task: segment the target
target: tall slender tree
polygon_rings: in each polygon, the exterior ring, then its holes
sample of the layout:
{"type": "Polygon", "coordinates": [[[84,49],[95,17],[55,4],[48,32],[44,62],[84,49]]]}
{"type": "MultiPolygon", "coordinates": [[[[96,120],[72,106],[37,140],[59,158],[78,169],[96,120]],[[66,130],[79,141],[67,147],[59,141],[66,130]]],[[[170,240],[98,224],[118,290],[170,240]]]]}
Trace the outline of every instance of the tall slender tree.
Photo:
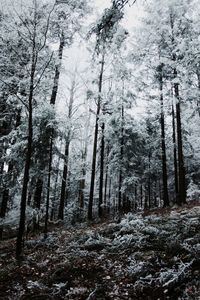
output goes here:
{"type": "MultiPolygon", "coordinates": [[[[181,113],[181,99],[180,95],[179,86],[178,74],[176,65],[177,61],[177,57],[175,53],[172,53],[172,59],[175,64],[173,71],[174,87],[174,94],[176,101],[176,107],[177,131],[177,135],[178,155],[178,177],[179,181],[178,196],[178,204],[181,205],[186,203],[186,188],[185,169],[183,151],[183,141],[182,134],[181,113]]],[[[176,45],[174,29],[175,16],[172,11],[170,14],[171,38],[172,40],[172,45],[174,46],[176,45]]]]}
{"type": "MultiPolygon", "coordinates": [[[[69,151],[69,150],[71,138],[71,129],[69,124],[69,128],[68,131],[66,135],[65,149],[64,158],[64,166],[63,170],[62,179],[61,192],[59,205],[58,218],[62,220],[64,220],[64,211],[66,199],[67,178],[68,169],[69,151]]],[[[71,83],[70,94],[69,106],[68,111],[68,120],[70,124],[72,116],[73,109],[74,99],[76,88],[76,72],[75,72],[71,83]]]]}
{"type": "Polygon", "coordinates": [[[169,206],[168,184],[167,165],[166,151],[165,136],[165,123],[164,108],[163,89],[163,64],[160,64],[158,67],[158,78],[159,82],[160,100],[160,110],[161,110],[160,114],[161,134],[162,154],[162,170],[163,188],[163,195],[164,207],[169,206]]]}
{"type": "Polygon", "coordinates": [[[88,220],[92,220],[93,216],[93,200],[94,196],[95,176],[96,168],[97,148],[98,137],[99,121],[99,117],[101,106],[101,95],[103,82],[103,78],[105,59],[105,55],[106,54],[102,53],[102,56],[100,64],[101,64],[100,69],[99,79],[98,84],[98,92],[97,107],[96,118],[94,136],[93,148],[92,161],[92,169],[91,173],[90,190],[89,198],[88,213],[88,220]]]}

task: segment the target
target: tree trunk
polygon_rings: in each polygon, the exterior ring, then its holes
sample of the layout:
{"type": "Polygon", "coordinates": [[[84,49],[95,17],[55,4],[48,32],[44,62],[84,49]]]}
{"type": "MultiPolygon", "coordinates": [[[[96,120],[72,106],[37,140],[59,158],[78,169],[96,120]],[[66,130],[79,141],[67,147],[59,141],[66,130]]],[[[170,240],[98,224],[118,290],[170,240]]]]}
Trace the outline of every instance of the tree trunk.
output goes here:
{"type": "Polygon", "coordinates": [[[20,219],[16,245],[16,259],[20,261],[23,248],[23,237],[25,229],[26,209],[26,201],[27,193],[29,178],[29,173],[31,161],[32,153],[32,138],[33,134],[32,121],[32,106],[33,96],[34,86],[35,64],[35,44],[33,43],[32,61],[32,65],[30,83],[29,95],[28,106],[29,111],[28,112],[28,140],[25,165],[24,171],[23,184],[21,197],[20,210],[20,219]]]}
{"type": "MultiPolygon", "coordinates": [[[[198,86],[199,92],[200,90],[200,73],[198,69],[196,72],[197,76],[198,86]]],[[[197,103],[197,108],[199,116],[200,116],[200,101],[198,98],[197,103]]]]}
{"type": "MultiPolygon", "coordinates": [[[[178,189],[178,205],[182,205],[182,204],[186,203],[186,189],[185,170],[184,161],[183,150],[182,135],[181,114],[181,101],[179,93],[179,84],[176,80],[178,79],[178,75],[176,67],[174,67],[173,77],[175,81],[174,87],[174,92],[176,100],[176,105],[177,133],[178,156],[178,172],[179,176],[178,189]]],[[[170,21],[172,33],[172,43],[174,43],[174,21],[173,16],[174,15],[170,14],[170,21]]],[[[173,53],[172,55],[172,59],[175,63],[177,60],[177,58],[175,53],[173,53]]]]}
{"type": "MultiPolygon", "coordinates": [[[[84,207],[84,194],[85,182],[85,178],[83,178],[80,180],[79,187],[79,206],[82,210],[84,207]]],[[[85,176],[84,172],[83,175],[84,176],[85,176]]]]}
{"type": "MultiPolygon", "coordinates": [[[[62,60],[65,42],[64,41],[64,34],[65,33],[61,32],[59,48],[58,55],[58,63],[55,68],[54,80],[53,85],[50,101],[50,104],[54,106],[56,101],[58,89],[60,74],[62,60]]],[[[37,181],[35,194],[38,199],[37,200],[38,202],[41,201],[41,198],[43,186],[43,179],[41,176],[37,181]]],[[[50,138],[50,142],[49,159],[49,163],[52,163],[52,158],[53,152],[52,154],[53,148],[53,141],[54,131],[53,128],[51,134],[50,138]]],[[[51,181],[51,172],[48,172],[48,174],[47,185],[49,185],[51,181]]],[[[46,214],[49,209],[49,207],[47,210],[47,206],[49,206],[49,200],[50,199],[46,199],[46,214]]],[[[47,186],[47,198],[49,197],[49,192],[48,194],[49,188],[49,186],[47,186]]],[[[49,171],[53,167],[49,164],[48,167],[49,171]]],[[[47,230],[47,227],[44,231],[46,232],[47,230]]],[[[45,234],[46,235],[48,233],[45,233],[45,234]]]]}
{"type": "Polygon", "coordinates": [[[44,237],[45,238],[47,238],[48,229],[49,213],[50,194],[51,180],[52,163],[53,145],[53,139],[51,136],[50,141],[50,148],[49,152],[50,154],[49,161],[48,174],[47,191],[46,207],[45,218],[44,237]]]}
{"type": "Polygon", "coordinates": [[[149,183],[146,187],[145,185],[145,193],[144,198],[145,196],[144,201],[144,210],[147,210],[148,209],[148,205],[149,193],[149,183]]]}
{"type": "Polygon", "coordinates": [[[151,208],[151,187],[152,183],[151,176],[151,155],[152,157],[151,151],[149,151],[149,155],[148,160],[149,158],[148,166],[149,172],[148,177],[147,192],[147,196],[148,194],[147,198],[148,200],[146,204],[146,209],[149,208],[151,208]]]}
{"type": "Polygon", "coordinates": [[[141,199],[140,200],[140,205],[142,210],[143,206],[143,186],[141,183],[140,188],[140,197],[141,199]]]}
{"type": "MultiPolygon", "coordinates": [[[[59,61],[55,68],[54,80],[51,97],[50,100],[50,104],[54,106],[56,101],[58,90],[59,82],[61,67],[62,60],[65,42],[65,39],[63,31],[61,32],[58,56],[59,61]]],[[[45,237],[47,237],[49,212],[49,204],[50,188],[51,176],[52,164],[52,160],[53,152],[52,154],[53,148],[53,141],[54,131],[52,128],[52,131],[50,139],[49,162],[48,171],[47,190],[46,208],[45,223],[45,227],[44,231],[45,237]]]]}
{"type": "Polygon", "coordinates": [[[137,192],[138,188],[137,183],[135,183],[134,192],[134,198],[133,209],[136,210],[136,209],[138,205],[137,206],[138,201],[137,197],[138,199],[138,190],[137,192]]]}
{"type": "Polygon", "coordinates": [[[103,195],[103,190],[104,174],[104,153],[105,143],[104,138],[105,124],[104,121],[101,127],[102,131],[101,144],[100,163],[100,174],[99,191],[99,199],[98,214],[101,219],[103,212],[102,214],[103,195]]]}
{"type": "MultiPolygon", "coordinates": [[[[63,172],[62,178],[61,193],[59,206],[58,219],[64,220],[64,210],[66,198],[67,192],[66,194],[67,178],[68,168],[69,152],[71,129],[69,129],[67,136],[65,148],[65,158],[63,172]]],[[[69,104],[68,119],[70,120],[72,116],[72,112],[74,99],[75,87],[76,82],[74,76],[72,83],[70,91],[70,99],[69,104]]]]}
{"type": "Polygon", "coordinates": [[[119,213],[122,208],[123,208],[122,199],[122,190],[121,192],[122,186],[123,177],[122,172],[122,167],[124,155],[124,108],[122,104],[121,113],[121,129],[120,146],[120,163],[119,178],[118,195],[118,203],[119,213]]]}
{"type": "Polygon", "coordinates": [[[106,170],[105,178],[104,189],[104,206],[106,209],[107,205],[107,193],[108,179],[108,161],[109,151],[109,147],[108,147],[107,151],[107,155],[106,170]]]}
{"type": "Polygon", "coordinates": [[[82,171],[82,178],[80,179],[79,186],[79,195],[78,200],[80,209],[83,209],[84,207],[84,195],[85,183],[86,169],[86,165],[87,149],[87,144],[86,144],[84,153],[82,155],[83,164],[82,171]]]}
{"type": "Polygon", "coordinates": [[[29,172],[31,163],[32,151],[33,126],[32,117],[32,112],[33,108],[32,106],[34,91],[34,80],[36,69],[37,60],[36,47],[36,12],[35,10],[34,20],[34,24],[32,46],[32,55],[31,64],[30,83],[29,89],[28,108],[28,139],[26,157],[24,172],[22,191],[21,197],[20,210],[20,219],[16,245],[16,259],[19,261],[21,258],[23,247],[23,237],[25,229],[26,209],[26,203],[27,193],[29,178],[29,172]]]}
{"type": "Polygon", "coordinates": [[[157,204],[157,180],[155,180],[155,184],[154,197],[154,206],[156,209],[158,205],[157,204]]]}
{"type": "MultiPolygon", "coordinates": [[[[183,153],[182,134],[181,115],[180,99],[179,92],[179,84],[177,83],[174,84],[174,89],[176,100],[176,107],[177,127],[177,133],[178,153],[178,158],[179,182],[179,186],[178,191],[179,189],[178,198],[178,204],[181,205],[185,203],[186,203],[186,189],[185,174],[185,170],[183,153]]],[[[174,77],[177,78],[177,72],[175,68],[174,71],[174,77]]]]}
{"type": "Polygon", "coordinates": [[[43,186],[43,182],[42,178],[38,178],[36,184],[36,186],[34,196],[33,203],[34,201],[34,207],[38,209],[40,209],[41,203],[42,190],[43,186]]]}
{"type": "Polygon", "coordinates": [[[98,124],[100,111],[101,101],[101,96],[103,79],[104,65],[104,55],[103,53],[102,57],[100,74],[99,78],[98,91],[99,92],[98,99],[97,108],[96,119],[94,137],[93,151],[92,160],[92,169],[91,173],[90,192],[89,196],[88,213],[88,220],[92,220],[93,216],[93,207],[94,189],[95,180],[96,164],[97,149],[98,133],[98,124]]]}
{"type": "Polygon", "coordinates": [[[62,178],[61,193],[59,206],[58,219],[63,220],[64,220],[64,209],[65,205],[66,189],[67,181],[68,165],[69,147],[69,141],[66,142],[65,151],[65,159],[63,173],[62,178]]]}
{"type": "Polygon", "coordinates": [[[169,205],[168,184],[167,167],[166,149],[165,140],[165,125],[164,110],[163,91],[163,73],[162,75],[163,70],[163,66],[161,64],[159,67],[159,81],[160,99],[160,105],[161,111],[160,115],[161,133],[162,152],[162,170],[163,188],[163,197],[164,207],[170,206],[169,205]]]}
{"type": "Polygon", "coordinates": [[[109,174],[109,178],[108,183],[109,181],[108,188],[108,205],[107,203],[108,209],[108,214],[110,214],[111,206],[111,195],[112,183],[112,179],[110,175],[110,172],[109,174]]]}
{"type": "Polygon", "coordinates": [[[59,51],[58,55],[59,61],[58,65],[56,65],[54,78],[54,82],[51,97],[50,104],[55,105],[56,98],[57,96],[59,81],[60,75],[61,65],[63,54],[64,47],[65,43],[65,39],[63,31],[62,30],[60,38],[59,51]]]}
{"type": "MultiPolygon", "coordinates": [[[[4,189],[2,197],[1,207],[0,214],[0,218],[5,218],[6,213],[7,209],[7,207],[9,199],[9,189],[4,189]]],[[[2,240],[3,236],[3,224],[0,229],[0,240],[2,240]]]]}
{"type": "Polygon", "coordinates": [[[177,153],[176,136],[176,132],[175,117],[174,106],[172,102],[172,128],[173,132],[172,134],[173,142],[173,146],[174,162],[174,171],[175,187],[175,201],[178,205],[178,177],[177,160],[177,153]]]}

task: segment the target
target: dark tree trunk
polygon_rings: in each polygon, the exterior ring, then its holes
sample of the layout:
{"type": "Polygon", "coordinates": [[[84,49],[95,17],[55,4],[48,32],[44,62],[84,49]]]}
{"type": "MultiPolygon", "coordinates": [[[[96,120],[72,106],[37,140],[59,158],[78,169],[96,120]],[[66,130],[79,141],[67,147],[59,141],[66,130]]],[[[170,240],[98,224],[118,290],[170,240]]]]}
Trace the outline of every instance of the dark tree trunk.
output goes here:
{"type": "MultiPolygon", "coordinates": [[[[0,214],[0,218],[5,218],[6,212],[7,211],[7,207],[9,199],[9,189],[5,189],[3,192],[1,206],[0,214]]],[[[3,225],[0,229],[0,239],[4,238],[3,237],[3,225]]]]}
{"type": "Polygon", "coordinates": [[[154,198],[154,207],[156,208],[158,206],[157,203],[157,179],[155,182],[154,198]]]}
{"type": "Polygon", "coordinates": [[[101,95],[103,79],[104,65],[104,55],[103,53],[102,57],[100,74],[99,79],[98,89],[99,93],[97,107],[96,119],[94,137],[93,151],[92,160],[92,169],[91,173],[90,192],[89,196],[88,215],[88,220],[92,220],[93,216],[92,211],[93,211],[93,207],[94,189],[95,181],[96,163],[97,150],[98,132],[98,124],[100,111],[101,103],[101,95]]]}
{"type": "Polygon", "coordinates": [[[65,39],[63,31],[61,34],[60,40],[59,51],[58,55],[59,61],[58,65],[56,65],[55,73],[54,78],[54,82],[51,97],[50,104],[55,105],[56,98],[57,96],[59,81],[60,75],[61,65],[63,54],[64,47],[65,43],[65,39]]]}
{"type": "Polygon", "coordinates": [[[51,180],[52,163],[53,145],[53,139],[51,136],[50,141],[50,149],[49,151],[50,155],[49,159],[48,174],[47,191],[46,207],[45,216],[45,221],[44,234],[44,238],[47,238],[48,229],[49,213],[50,194],[51,180]]]}
{"type": "Polygon", "coordinates": [[[42,192],[43,186],[43,182],[42,178],[38,178],[36,184],[36,186],[34,196],[33,203],[34,201],[34,207],[38,209],[40,209],[41,203],[42,192]]]}
{"type": "Polygon", "coordinates": [[[161,181],[159,179],[159,199],[160,199],[159,203],[159,207],[161,207],[162,193],[161,185],[161,181]]]}
{"type": "Polygon", "coordinates": [[[174,171],[175,187],[175,201],[178,205],[178,176],[177,159],[177,153],[176,136],[176,130],[175,117],[174,106],[172,102],[172,127],[173,133],[172,131],[173,145],[174,162],[174,171]]]}
{"type": "Polygon", "coordinates": [[[107,202],[108,210],[108,214],[110,214],[111,204],[111,193],[112,183],[112,179],[109,173],[108,179],[109,177],[108,182],[109,182],[108,185],[108,202],[107,200],[108,204],[107,202]]]}
{"type": "MultiPolygon", "coordinates": [[[[179,178],[178,185],[178,205],[182,205],[182,204],[186,203],[186,189],[185,168],[184,163],[183,148],[182,135],[181,114],[181,101],[179,93],[179,83],[175,82],[174,85],[174,93],[176,100],[176,107],[177,131],[178,159],[178,180],[179,178]]],[[[173,44],[175,39],[174,36],[174,21],[173,16],[174,15],[170,14],[170,21],[172,33],[172,42],[173,44]]],[[[173,77],[176,81],[178,79],[178,75],[176,67],[175,67],[173,71],[173,77]]],[[[177,58],[175,53],[172,54],[172,60],[175,62],[173,63],[177,62],[177,58]]]]}
{"type": "Polygon", "coordinates": [[[21,197],[20,210],[20,219],[16,245],[16,260],[20,260],[23,248],[23,237],[25,229],[26,209],[26,201],[27,193],[29,178],[29,172],[31,163],[32,151],[32,138],[33,134],[32,121],[32,106],[33,96],[34,86],[35,64],[35,45],[33,45],[32,60],[32,65],[30,83],[29,95],[28,108],[29,109],[28,114],[28,140],[25,165],[24,171],[23,184],[21,197]]]}
{"type": "Polygon", "coordinates": [[[149,193],[149,183],[145,188],[145,193],[144,198],[145,196],[144,203],[144,210],[147,210],[148,209],[148,205],[149,193]]]}
{"type": "Polygon", "coordinates": [[[151,151],[149,151],[149,155],[148,160],[149,158],[148,166],[149,172],[148,176],[147,191],[147,198],[148,200],[146,204],[146,209],[149,208],[151,208],[151,186],[152,182],[151,177],[151,155],[152,157],[151,151]]]}
{"type": "Polygon", "coordinates": [[[152,183],[150,178],[149,176],[148,183],[148,205],[147,203],[148,208],[151,208],[152,207],[151,196],[152,193],[151,188],[152,183]]]}
{"type": "Polygon", "coordinates": [[[137,195],[138,197],[137,185],[135,182],[134,193],[134,198],[133,209],[136,210],[137,204],[137,197],[138,199],[137,195]]]}
{"type": "MultiPolygon", "coordinates": [[[[185,170],[183,152],[182,135],[181,116],[180,100],[179,93],[179,86],[176,82],[174,85],[174,86],[176,101],[176,107],[177,127],[177,133],[178,153],[178,158],[179,182],[179,186],[178,191],[179,189],[178,198],[178,204],[181,205],[185,203],[186,203],[186,189],[185,174],[185,170]]],[[[177,77],[177,73],[175,69],[174,72],[175,77],[177,77]]]]}
{"type": "Polygon", "coordinates": [[[102,131],[101,144],[100,163],[100,174],[99,191],[99,200],[98,213],[100,218],[102,217],[103,213],[102,207],[103,201],[103,191],[104,173],[104,155],[105,143],[104,138],[105,124],[104,121],[101,127],[102,131]]]}
{"type": "Polygon", "coordinates": [[[69,147],[69,141],[66,142],[65,151],[65,158],[63,172],[62,178],[61,193],[59,206],[58,219],[63,220],[64,220],[64,211],[66,199],[66,191],[67,181],[68,165],[69,147]]]}
{"type": "Polygon", "coordinates": [[[140,197],[141,199],[140,200],[140,205],[142,210],[143,206],[143,186],[141,183],[140,190],[140,197]]]}
{"type": "Polygon", "coordinates": [[[158,73],[159,71],[159,81],[160,99],[160,105],[161,111],[160,115],[161,133],[162,154],[162,170],[163,188],[163,197],[164,207],[170,206],[169,205],[168,184],[167,167],[166,149],[165,140],[165,123],[164,112],[163,89],[163,76],[162,71],[163,73],[163,65],[160,65],[159,68],[158,73]]]}
{"type": "MultiPolygon", "coordinates": [[[[0,184],[1,186],[3,176],[4,168],[4,162],[0,162],[0,184]]],[[[2,153],[3,152],[0,152],[1,155],[2,153]]],[[[4,155],[2,155],[2,156],[3,156],[4,155]]]]}
{"type": "Polygon", "coordinates": [[[108,161],[109,151],[109,147],[108,147],[107,151],[107,155],[106,170],[105,176],[104,191],[104,206],[106,209],[107,205],[107,193],[108,179],[108,161]]]}
{"type": "MultiPolygon", "coordinates": [[[[84,194],[85,182],[85,178],[83,178],[80,180],[79,187],[79,206],[82,210],[84,207],[84,194]]],[[[84,172],[82,175],[85,176],[84,172]]]]}
{"type": "MultiPolygon", "coordinates": [[[[198,69],[196,73],[197,74],[198,86],[199,92],[200,90],[200,73],[198,69]]],[[[197,103],[197,108],[199,116],[200,116],[200,101],[198,98],[197,103]]]]}
{"type": "Polygon", "coordinates": [[[122,208],[123,208],[122,199],[123,197],[121,189],[122,189],[123,174],[122,168],[123,168],[122,164],[123,166],[124,150],[124,108],[122,104],[121,113],[121,129],[120,146],[120,163],[119,178],[118,195],[118,203],[119,213],[122,208]]]}

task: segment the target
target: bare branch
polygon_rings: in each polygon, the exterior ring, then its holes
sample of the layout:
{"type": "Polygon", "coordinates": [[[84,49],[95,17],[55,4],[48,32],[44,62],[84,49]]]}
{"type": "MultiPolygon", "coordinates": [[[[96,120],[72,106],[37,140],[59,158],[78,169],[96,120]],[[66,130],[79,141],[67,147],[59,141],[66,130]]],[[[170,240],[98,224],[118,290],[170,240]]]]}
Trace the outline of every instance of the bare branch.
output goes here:
{"type": "Polygon", "coordinates": [[[53,12],[56,5],[56,2],[55,2],[52,8],[49,13],[47,20],[46,29],[44,35],[44,41],[42,45],[39,49],[40,52],[44,47],[45,47],[47,38],[47,34],[49,29],[50,19],[51,15],[53,12]]]}
{"type": "Polygon", "coordinates": [[[34,87],[34,91],[36,89],[41,80],[44,73],[49,65],[51,61],[53,56],[53,51],[52,53],[49,60],[47,62],[43,69],[39,78],[37,82],[34,87]]]}
{"type": "Polygon", "coordinates": [[[27,24],[23,19],[18,13],[14,7],[14,10],[17,16],[27,30],[30,36],[30,40],[32,40],[32,34],[29,27],[28,28],[27,24]]]}

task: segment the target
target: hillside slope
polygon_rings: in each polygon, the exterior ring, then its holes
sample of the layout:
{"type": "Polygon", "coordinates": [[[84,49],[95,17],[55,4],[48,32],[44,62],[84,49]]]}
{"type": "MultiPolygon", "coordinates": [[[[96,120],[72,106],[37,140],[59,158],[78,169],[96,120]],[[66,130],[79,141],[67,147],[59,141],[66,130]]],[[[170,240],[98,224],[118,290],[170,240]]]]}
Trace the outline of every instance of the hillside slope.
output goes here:
{"type": "Polygon", "coordinates": [[[41,235],[26,241],[25,249],[26,259],[20,267],[14,261],[14,247],[15,239],[2,242],[0,248],[1,252],[0,257],[0,299],[24,300],[43,299],[89,299],[113,299],[117,300],[128,299],[200,299],[200,206],[169,211],[162,214],[155,212],[146,216],[139,214],[127,214],[120,222],[106,223],[84,228],[68,228],[60,227],[51,232],[45,241],[41,235]]]}

